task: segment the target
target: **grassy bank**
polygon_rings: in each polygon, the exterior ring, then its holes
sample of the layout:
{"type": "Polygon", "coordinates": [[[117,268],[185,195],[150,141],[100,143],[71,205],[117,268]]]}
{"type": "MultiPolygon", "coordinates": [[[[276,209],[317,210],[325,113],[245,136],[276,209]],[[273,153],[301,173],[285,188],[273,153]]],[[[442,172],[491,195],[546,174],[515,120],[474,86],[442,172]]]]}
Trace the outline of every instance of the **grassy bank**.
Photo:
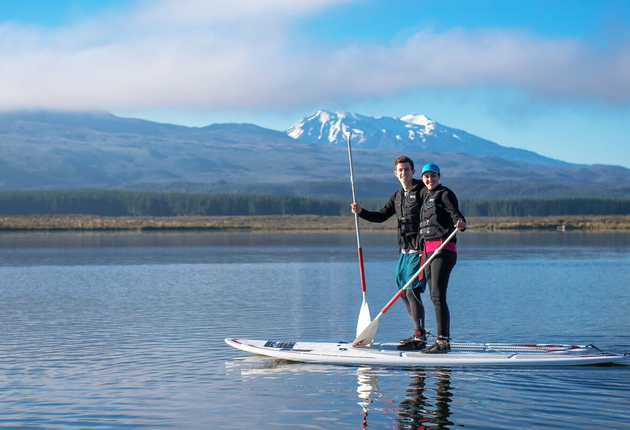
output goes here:
{"type": "MultiPolygon", "coordinates": [[[[294,230],[321,231],[354,230],[354,221],[353,217],[304,215],[282,216],[227,216],[205,217],[108,217],[77,215],[37,215],[35,216],[22,216],[0,217],[0,231],[146,231],[157,230],[161,231],[176,230],[294,230]]],[[[528,229],[598,231],[630,231],[630,215],[625,216],[564,216],[542,217],[470,217],[467,222],[471,230],[524,230],[528,229]]],[[[361,221],[362,230],[370,231],[389,230],[396,228],[396,220],[392,219],[382,224],[375,224],[361,221]]]]}

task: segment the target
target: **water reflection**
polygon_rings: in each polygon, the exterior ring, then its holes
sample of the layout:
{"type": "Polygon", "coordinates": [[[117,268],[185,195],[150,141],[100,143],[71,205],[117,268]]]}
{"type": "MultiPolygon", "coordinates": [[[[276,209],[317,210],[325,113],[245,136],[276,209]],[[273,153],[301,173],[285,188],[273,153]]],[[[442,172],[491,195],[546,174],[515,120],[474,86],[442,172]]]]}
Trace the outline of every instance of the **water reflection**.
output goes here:
{"type": "MultiPolygon", "coordinates": [[[[395,418],[394,423],[397,429],[404,430],[418,430],[429,428],[444,429],[455,424],[448,419],[451,414],[450,407],[452,400],[451,371],[447,368],[437,368],[433,370],[414,370],[404,398],[399,404],[394,412],[395,418]]],[[[370,368],[360,368],[356,371],[358,383],[357,393],[360,399],[358,404],[362,409],[362,428],[368,428],[368,419],[370,408],[377,409],[375,401],[379,400],[384,395],[379,390],[379,373],[370,368]]],[[[396,402],[388,400],[380,400],[389,406],[396,402]]]]}
{"type": "MultiPolygon", "coordinates": [[[[255,356],[250,356],[225,362],[225,369],[230,374],[234,374],[251,384],[263,384],[267,387],[275,381],[292,386],[306,378],[312,382],[303,386],[308,392],[294,392],[290,394],[292,405],[282,404],[283,421],[291,421],[286,414],[294,408],[300,410],[299,428],[305,423],[301,421],[306,411],[310,407],[314,393],[322,394],[322,387],[327,387],[332,391],[327,395],[335,397],[339,395],[334,403],[340,408],[329,410],[328,420],[345,420],[346,425],[352,423],[352,428],[356,428],[360,422],[363,429],[376,428],[392,428],[402,430],[441,429],[451,428],[456,425],[450,418],[454,390],[451,384],[451,370],[447,368],[390,369],[383,367],[362,367],[358,368],[317,364],[297,363],[255,356]],[[345,395],[353,395],[348,389],[349,378],[356,377],[355,401],[359,408],[356,413],[348,413],[344,406],[353,400],[345,395]],[[304,399],[309,406],[300,403],[300,398],[304,399]]],[[[312,413],[316,415],[321,412],[316,406],[312,413]]],[[[264,409],[271,413],[269,406],[264,409]]],[[[268,422],[269,429],[272,423],[268,422]]]]}
{"type": "Polygon", "coordinates": [[[377,373],[368,367],[357,368],[358,387],[357,392],[360,399],[358,404],[362,409],[362,428],[367,428],[367,420],[369,411],[369,407],[373,402],[372,397],[377,395],[378,391],[378,385],[379,377],[377,373]]]}
{"type": "MultiPolygon", "coordinates": [[[[197,264],[213,263],[228,264],[247,262],[356,262],[356,239],[352,231],[333,233],[255,232],[225,233],[221,232],[79,233],[74,232],[56,233],[14,233],[0,232],[0,267],[55,265],[63,266],[72,265],[197,264]]],[[[490,233],[472,232],[461,236],[462,263],[472,259],[479,260],[509,259],[518,261],[536,259],[548,261],[566,258],[567,254],[573,259],[590,260],[597,251],[597,258],[618,259],[627,258],[630,235],[614,233],[580,233],[536,232],[490,233]]],[[[393,251],[396,247],[394,235],[390,232],[380,233],[366,232],[363,238],[366,262],[391,262],[393,251]]]]}
{"type": "Polygon", "coordinates": [[[448,419],[450,415],[450,409],[449,405],[452,400],[451,376],[450,369],[444,368],[439,368],[429,374],[424,370],[416,372],[412,377],[407,392],[407,398],[400,403],[398,417],[396,421],[398,429],[423,429],[428,427],[442,429],[455,424],[448,419]],[[431,403],[433,394],[431,390],[435,392],[434,403],[431,403]],[[429,385],[435,383],[435,388],[429,385]]]}

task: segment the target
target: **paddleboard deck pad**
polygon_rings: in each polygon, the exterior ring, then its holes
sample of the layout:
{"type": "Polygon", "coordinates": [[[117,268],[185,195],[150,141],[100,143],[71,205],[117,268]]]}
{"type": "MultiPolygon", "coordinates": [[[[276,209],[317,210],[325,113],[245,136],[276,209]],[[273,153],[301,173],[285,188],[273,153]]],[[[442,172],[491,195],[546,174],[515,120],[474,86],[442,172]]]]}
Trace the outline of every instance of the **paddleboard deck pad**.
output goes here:
{"type": "Polygon", "coordinates": [[[369,347],[354,347],[348,342],[305,342],[258,340],[228,338],[224,341],[232,347],[250,353],[286,360],[300,362],[345,365],[377,365],[398,367],[421,366],[443,366],[447,367],[464,366],[567,366],[609,363],[625,360],[627,356],[601,351],[593,346],[550,344],[486,343],[451,343],[451,352],[444,354],[426,354],[421,351],[399,351],[396,344],[388,343],[375,343],[369,347]]]}

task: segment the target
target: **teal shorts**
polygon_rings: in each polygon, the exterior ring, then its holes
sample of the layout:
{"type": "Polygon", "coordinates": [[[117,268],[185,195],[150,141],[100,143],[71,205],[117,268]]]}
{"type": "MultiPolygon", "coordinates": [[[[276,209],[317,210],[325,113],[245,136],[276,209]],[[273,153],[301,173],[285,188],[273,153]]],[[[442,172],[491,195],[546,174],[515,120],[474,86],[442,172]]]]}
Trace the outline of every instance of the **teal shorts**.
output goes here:
{"type": "MultiPolygon", "coordinates": [[[[421,265],[420,263],[421,259],[421,253],[417,253],[405,254],[401,253],[399,257],[396,273],[396,282],[398,289],[403,288],[406,284],[415,274],[419,269],[421,265]]],[[[426,278],[424,275],[420,281],[416,278],[407,289],[413,289],[420,288],[420,292],[424,292],[426,288],[426,278]]]]}

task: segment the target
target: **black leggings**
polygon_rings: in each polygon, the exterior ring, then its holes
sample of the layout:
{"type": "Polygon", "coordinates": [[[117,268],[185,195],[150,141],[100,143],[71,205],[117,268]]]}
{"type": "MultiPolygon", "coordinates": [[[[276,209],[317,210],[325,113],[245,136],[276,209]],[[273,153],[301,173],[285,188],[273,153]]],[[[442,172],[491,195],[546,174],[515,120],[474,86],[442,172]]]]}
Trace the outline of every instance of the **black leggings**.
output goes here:
{"type": "MultiPolygon", "coordinates": [[[[457,261],[457,252],[449,251],[444,250],[435,258],[425,270],[430,296],[434,306],[437,328],[438,339],[443,339],[448,340],[450,337],[450,313],[446,299],[448,283],[451,272],[457,261]]],[[[427,253],[426,258],[430,257],[433,253],[427,253]]]]}
{"type": "Polygon", "coordinates": [[[407,290],[401,295],[401,297],[414,324],[415,331],[425,333],[424,325],[425,321],[425,313],[421,297],[421,289],[419,286],[418,288],[407,290]]]}

